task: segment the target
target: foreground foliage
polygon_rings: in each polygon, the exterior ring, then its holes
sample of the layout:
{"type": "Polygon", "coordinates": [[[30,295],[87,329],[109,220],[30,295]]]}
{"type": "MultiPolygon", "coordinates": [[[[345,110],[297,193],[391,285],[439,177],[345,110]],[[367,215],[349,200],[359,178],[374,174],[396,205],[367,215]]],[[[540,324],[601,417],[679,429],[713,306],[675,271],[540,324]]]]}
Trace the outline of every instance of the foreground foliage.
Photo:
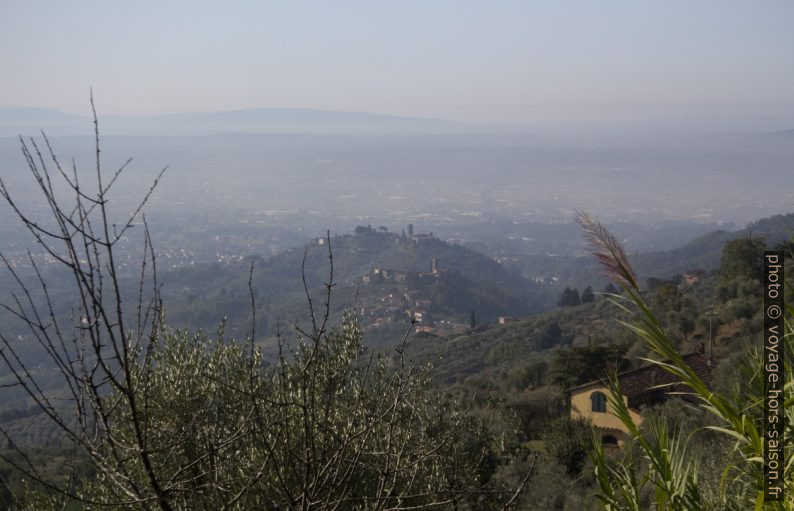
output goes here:
{"type": "MultiPolygon", "coordinates": [[[[151,465],[167,505],[175,509],[489,509],[508,503],[514,493],[492,481],[501,451],[482,423],[467,416],[461,404],[428,393],[426,373],[396,357],[366,355],[361,345],[362,335],[354,318],[348,317],[343,324],[317,339],[303,339],[290,354],[271,367],[262,366],[259,352],[240,342],[225,342],[221,331],[217,338],[165,330],[149,360],[153,367],[135,385],[148,407],[141,420],[151,465]]],[[[96,477],[79,486],[73,497],[90,509],[114,505],[131,508],[148,507],[156,502],[143,462],[135,447],[135,422],[117,394],[103,398],[119,407],[111,443],[105,449],[117,449],[126,461],[120,469],[98,470],[96,477]]],[[[28,503],[29,507],[49,506],[65,499],[40,494],[28,503]]]]}

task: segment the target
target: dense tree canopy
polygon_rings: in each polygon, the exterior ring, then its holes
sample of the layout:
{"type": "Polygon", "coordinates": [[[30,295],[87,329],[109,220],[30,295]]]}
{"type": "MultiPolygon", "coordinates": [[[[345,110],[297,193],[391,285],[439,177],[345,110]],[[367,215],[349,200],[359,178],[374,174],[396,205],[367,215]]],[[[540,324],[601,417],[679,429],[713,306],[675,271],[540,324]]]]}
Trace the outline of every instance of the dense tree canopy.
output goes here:
{"type": "Polygon", "coordinates": [[[765,243],[761,240],[757,238],[742,238],[729,241],[724,246],[720,263],[720,274],[726,279],[744,278],[753,279],[759,279],[763,269],[763,252],[766,247],[765,243]]]}

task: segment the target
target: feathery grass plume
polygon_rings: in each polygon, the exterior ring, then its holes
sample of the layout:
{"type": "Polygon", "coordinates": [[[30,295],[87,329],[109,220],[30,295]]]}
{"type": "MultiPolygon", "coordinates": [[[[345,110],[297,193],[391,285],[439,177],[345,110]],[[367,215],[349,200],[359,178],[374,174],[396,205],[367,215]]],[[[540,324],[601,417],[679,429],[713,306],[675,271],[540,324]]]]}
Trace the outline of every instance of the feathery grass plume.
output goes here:
{"type": "Polygon", "coordinates": [[[616,281],[625,287],[638,288],[637,278],[628,260],[627,255],[618,241],[598,220],[584,211],[578,211],[576,220],[584,231],[585,238],[591,246],[592,252],[604,269],[604,276],[616,281]]]}
{"type": "MultiPolygon", "coordinates": [[[[677,441],[670,443],[665,432],[653,427],[647,432],[640,431],[627,412],[616,380],[609,386],[611,410],[627,428],[634,444],[640,446],[650,466],[642,477],[655,482],[657,509],[670,510],[684,509],[688,511],[705,509],[794,511],[794,434],[794,363],[794,335],[790,319],[794,314],[794,307],[787,305],[783,340],[784,360],[784,408],[786,428],[781,443],[785,454],[782,461],[785,502],[764,502],[764,400],[752,393],[737,392],[732,396],[714,392],[686,363],[665,331],[661,323],[641,294],[635,275],[618,241],[595,218],[580,212],[578,219],[595,254],[608,276],[619,283],[624,289],[624,295],[613,295],[613,303],[627,313],[632,319],[620,322],[641,338],[645,344],[661,360],[645,359],[675,376],[713,417],[716,422],[706,428],[722,434],[733,442],[733,454],[723,472],[719,495],[707,502],[700,502],[695,466],[682,461],[687,459],[685,443],[677,441]],[[654,445],[664,445],[666,449],[658,450],[654,445]]],[[[646,509],[646,503],[639,501],[638,483],[634,460],[628,458],[613,468],[600,445],[600,439],[596,438],[592,456],[600,489],[599,498],[607,511],[646,509]]],[[[747,365],[750,374],[759,375],[763,370],[763,359],[756,350],[745,353],[742,363],[747,365]]]]}
{"type": "Polygon", "coordinates": [[[620,463],[615,464],[605,455],[601,438],[594,433],[593,448],[590,454],[600,492],[597,496],[606,511],[617,511],[646,509],[649,504],[654,505],[653,509],[671,511],[689,511],[702,510],[706,508],[701,496],[697,478],[698,466],[697,460],[692,459],[687,442],[678,431],[669,431],[665,422],[658,420],[649,420],[648,433],[643,433],[631,417],[629,409],[620,390],[619,381],[616,373],[611,373],[608,382],[610,412],[614,414],[628,430],[638,453],[628,450],[620,463]],[[654,494],[652,503],[642,498],[649,493],[654,494]],[[654,491],[646,491],[649,482],[654,491]]]}

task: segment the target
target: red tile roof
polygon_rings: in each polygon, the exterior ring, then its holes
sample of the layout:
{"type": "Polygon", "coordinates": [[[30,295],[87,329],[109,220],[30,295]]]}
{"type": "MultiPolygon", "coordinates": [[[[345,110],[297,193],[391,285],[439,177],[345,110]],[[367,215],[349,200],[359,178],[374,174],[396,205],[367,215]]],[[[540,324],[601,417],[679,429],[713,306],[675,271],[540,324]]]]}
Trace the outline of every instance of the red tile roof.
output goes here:
{"type": "MultiPolygon", "coordinates": [[[[679,379],[669,372],[654,364],[651,364],[640,368],[618,374],[621,393],[627,397],[629,407],[636,408],[645,404],[650,404],[664,400],[669,393],[691,391],[687,387],[679,383],[679,379]],[[653,388],[661,385],[666,385],[661,388],[653,388]]],[[[701,379],[708,384],[711,379],[711,367],[708,358],[701,352],[693,352],[682,357],[684,361],[695,373],[701,379]]],[[[570,389],[571,392],[596,385],[603,385],[604,381],[596,380],[570,389]]]]}

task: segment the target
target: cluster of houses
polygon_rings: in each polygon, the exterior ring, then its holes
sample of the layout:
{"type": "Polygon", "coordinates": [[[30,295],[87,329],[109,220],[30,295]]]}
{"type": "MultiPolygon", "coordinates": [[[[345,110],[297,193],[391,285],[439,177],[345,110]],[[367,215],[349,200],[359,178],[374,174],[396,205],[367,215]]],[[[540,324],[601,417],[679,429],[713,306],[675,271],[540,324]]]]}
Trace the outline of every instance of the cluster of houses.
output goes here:
{"type": "Polygon", "coordinates": [[[361,308],[361,317],[370,317],[372,326],[377,326],[391,321],[400,316],[410,315],[417,324],[416,331],[421,332],[435,332],[436,328],[433,324],[432,317],[429,311],[431,304],[429,289],[441,274],[438,258],[432,258],[430,272],[420,272],[375,268],[368,273],[362,276],[362,284],[367,285],[375,285],[389,283],[394,284],[398,292],[391,292],[382,296],[368,309],[361,308]]]}
{"type": "Polygon", "coordinates": [[[365,284],[372,284],[380,282],[393,282],[399,284],[403,284],[417,286],[430,286],[439,277],[440,273],[437,258],[432,258],[431,263],[431,270],[429,273],[387,269],[375,268],[370,272],[362,276],[362,282],[365,284]]]}
{"type": "MultiPolygon", "coordinates": [[[[433,257],[430,261],[429,271],[424,272],[376,267],[361,277],[362,285],[377,287],[382,286],[384,290],[382,294],[368,301],[368,306],[359,310],[359,319],[363,320],[365,325],[376,327],[404,319],[408,314],[415,322],[415,331],[443,334],[459,331],[466,328],[466,324],[434,318],[431,309],[430,288],[444,272],[440,267],[438,258],[433,257]]],[[[356,235],[365,236],[375,234],[390,236],[395,243],[431,243],[435,241],[433,233],[415,233],[413,224],[408,224],[401,234],[389,233],[386,227],[374,228],[370,225],[357,227],[355,231],[356,235]]],[[[318,245],[325,240],[318,239],[318,245]]]]}

